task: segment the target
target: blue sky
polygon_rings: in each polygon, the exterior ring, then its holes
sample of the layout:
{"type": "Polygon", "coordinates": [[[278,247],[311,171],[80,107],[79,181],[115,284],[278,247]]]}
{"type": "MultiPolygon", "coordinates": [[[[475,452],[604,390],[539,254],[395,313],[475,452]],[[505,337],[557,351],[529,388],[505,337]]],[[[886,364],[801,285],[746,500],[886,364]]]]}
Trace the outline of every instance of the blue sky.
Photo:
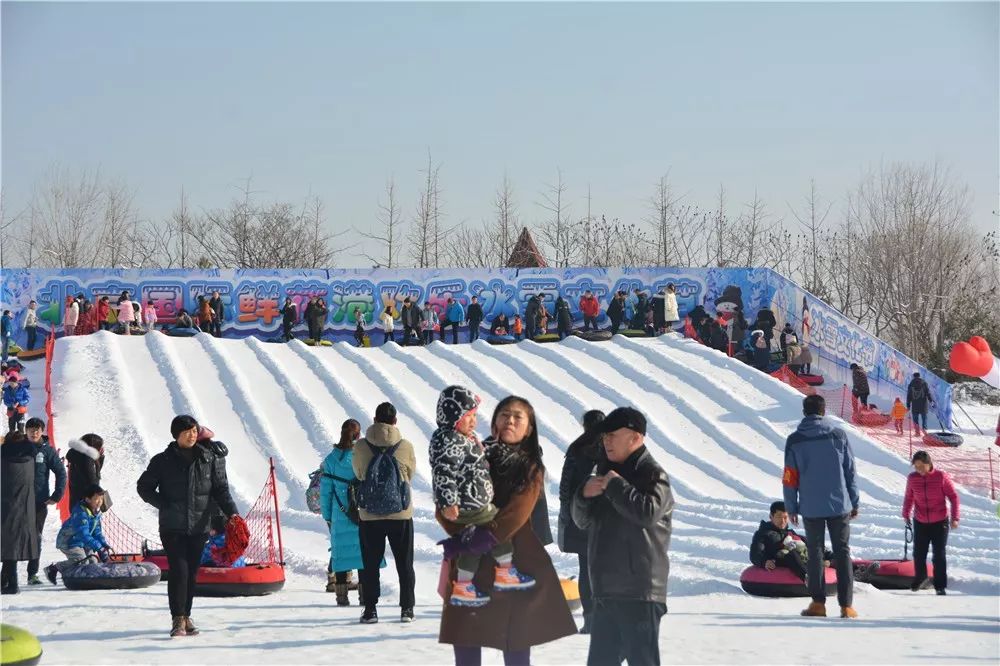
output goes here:
{"type": "MultiPolygon", "coordinates": [[[[572,4],[366,4],[140,3],[73,4],[2,3],[2,176],[6,205],[14,212],[29,200],[31,186],[52,166],[96,168],[135,187],[141,213],[154,220],[170,215],[183,185],[196,208],[226,205],[240,180],[251,174],[261,199],[299,200],[311,191],[325,198],[331,228],[370,227],[385,180],[394,174],[408,216],[414,212],[428,147],[439,162],[447,221],[477,223],[490,215],[493,193],[505,171],[510,174],[525,223],[543,218],[538,195],[561,167],[576,215],[584,215],[587,184],[592,187],[595,212],[638,222],[658,177],[669,170],[673,185],[693,203],[711,205],[722,182],[734,211],[757,190],[777,214],[789,217],[786,201],[798,206],[813,177],[826,197],[840,201],[864,171],[884,161],[943,162],[973,192],[973,221],[984,230],[997,227],[1000,71],[997,3],[885,4],[572,4]]],[[[366,263],[342,256],[342,266],[366,263]]]]}

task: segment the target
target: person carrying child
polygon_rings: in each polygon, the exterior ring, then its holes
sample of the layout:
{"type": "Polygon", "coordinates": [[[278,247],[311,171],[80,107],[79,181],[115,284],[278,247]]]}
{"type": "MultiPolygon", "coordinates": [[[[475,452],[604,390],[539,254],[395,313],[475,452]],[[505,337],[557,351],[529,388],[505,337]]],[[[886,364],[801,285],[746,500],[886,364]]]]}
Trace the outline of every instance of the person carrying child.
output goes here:
{"type": "Polygon", "coordinates": [[[45,569],[46,578],[55,585],[57,574],[64,575],[80,564],[102,562],[108,562],[112,551],[101,529],[101,510],[105,495],[105,490],[96,484],[88,487],[83,496],[82,500],[73,507],[70,516],[63,524],[58,533],[56,543],[58,549],[66,556],[66,560],[48,565],[45,569]]]}
{"type": "Polygon", "coordinates": [[[904,433],[903,424],[907,411],[906,406],[902,403],[901,399],[897,396],[890,411],[890,416],[894,423],[897,434],[901,435],[904,433]]]}
{"type": "Polygon", "coordinates": [[[457,559],[457,576],[449,600],[452,605],[478,607],[489,603],[490,597],[475,586],[473,579],[483,554],[490,553],[496,561],[494,591],[529,589],[535,584],[535,579],[518,571],[512,564],[514,552],[511,542],[498,543],[486,527],[499,512],[493,502],[493,488],[485,451],[475,434],[476,419],[480,398],[464,386],[453,385],[445,388],[439,396],[436,413],[438,429],[432,434],[429,450],[435,504],[443,517],[451,522],[467,526],[460,538],[464,541],[478,544],[477,553],[461,552],[457,559]]]}

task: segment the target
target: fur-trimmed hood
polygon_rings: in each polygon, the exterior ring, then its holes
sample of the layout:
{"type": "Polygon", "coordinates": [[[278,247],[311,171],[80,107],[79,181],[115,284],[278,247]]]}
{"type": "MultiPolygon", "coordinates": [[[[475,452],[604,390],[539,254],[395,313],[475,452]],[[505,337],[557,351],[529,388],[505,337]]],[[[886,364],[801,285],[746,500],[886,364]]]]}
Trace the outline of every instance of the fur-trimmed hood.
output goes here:
{"type": "Polygon", "coordinates": [[[69,448],[78,452],[90,458],[95,461],[99,459],[101,455],[100,451],[90,446],[81,440],[79,439],[71,439],[68,444],[69,448]]]}

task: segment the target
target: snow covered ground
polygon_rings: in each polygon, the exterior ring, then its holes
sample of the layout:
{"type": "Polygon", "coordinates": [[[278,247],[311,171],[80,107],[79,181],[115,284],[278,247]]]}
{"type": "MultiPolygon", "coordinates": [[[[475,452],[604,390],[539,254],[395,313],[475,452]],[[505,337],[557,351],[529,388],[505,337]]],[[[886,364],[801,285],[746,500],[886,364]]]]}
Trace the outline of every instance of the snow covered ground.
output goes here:
{"type": "MultiPolygon", "coordinates": [[[[480,431],[485,436],[493,407],[507,394],[523,395],[535,405],[549,477],[546,490],[555,531],[558,478],[564,450],[579,433],[579,418],[585,410],[631,403],[649,416],[649,446],[671,475],[677,502],[672,543],[669,612],[661,627],[662,656],[666,663],[810,663],[997,662],[1000,658],[1000,527],[992,500],[965,492],[962,526],[951,535],[949,549],[950,596],[879,591],[859,583],[856,588],[857,621],[803,619],[797,616],[806,601],[751,598],[738,587],[752,533],[780,492],[783,440],[799,420],[802,395],[777,381],[696,343],[673,337],[593,343],[572,339],[560,344],[474,345],[357,349],[342,343],[330,348],[268,344],[255,340],[175,339],[156,334],[130,339],[104,333],[58,341],[53,376],[56,441],[93,431],[105,436],[107,451],[104,482],[114,496],[116,513],[141,532],[155,537],[155,513],[135,496],[134,481],[150,456],[169,442],[169,421],[176,413],[191,412],[229,445],[228,471],[238,505],[249,507],[267,475],[269,455],[275,458],[289,581],[282,593],[258,599],[196,599],[194,615],[204,633],[198,638],[170,641],[165,584],[137,591],[85,593],[44,586],[2,599],[4,620],[30,629],[42,639],[47,663],[450,663],[450,649],[436,642],[440,604],[435,592],[441,533],[433,518],[426,449],[438,390],[453,381],[474,387],[484,398],[480,431]],[[417,447],[416,512],[417,623],[398,624],[393,567],[383,570],[382,621],[374,626],[358,625],[359,608],[338,608],[324,591],[327,541],[324,523],[305,508],[306,479],[333,444],[344,418],[358,418],[366,428],[377,404],[385,399],[398,406],[400,429],[417,447]]],[[[899,509],[908,464],[848,426],[857,457],[863,508],[851,534],[854,555],[867,558],[901,558],[903,532],[899,509]]],[[[538,664],[583,664],[588,637],[576,636],[534,650],[538,664]]],[[[576,574],[576,559],[549,547],[554,563],[562,575],[576,574]]],[[[44,402],[40,362],[30,365],[36,414],[44,402]]],[[[57,521],[49,519],[42,559],[53,559],[57,521]]],[[[487,663],[500,663],[500,654],[487,654],[487,663]]]]}

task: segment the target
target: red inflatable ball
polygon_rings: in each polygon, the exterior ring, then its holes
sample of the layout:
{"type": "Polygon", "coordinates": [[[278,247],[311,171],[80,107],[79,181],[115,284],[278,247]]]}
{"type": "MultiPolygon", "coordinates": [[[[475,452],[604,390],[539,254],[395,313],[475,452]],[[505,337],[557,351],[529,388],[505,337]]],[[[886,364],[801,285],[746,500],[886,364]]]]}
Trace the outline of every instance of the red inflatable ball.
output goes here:
{"type": "Polygon", "coordinates": [[[974,377],[983,377],[992,369],[994,362],[993,354],[987,341],[980,336],[973,336],[968,342],[960,341],[953,346],[949,359],[950,368],[957,373],[974,377]]]}

